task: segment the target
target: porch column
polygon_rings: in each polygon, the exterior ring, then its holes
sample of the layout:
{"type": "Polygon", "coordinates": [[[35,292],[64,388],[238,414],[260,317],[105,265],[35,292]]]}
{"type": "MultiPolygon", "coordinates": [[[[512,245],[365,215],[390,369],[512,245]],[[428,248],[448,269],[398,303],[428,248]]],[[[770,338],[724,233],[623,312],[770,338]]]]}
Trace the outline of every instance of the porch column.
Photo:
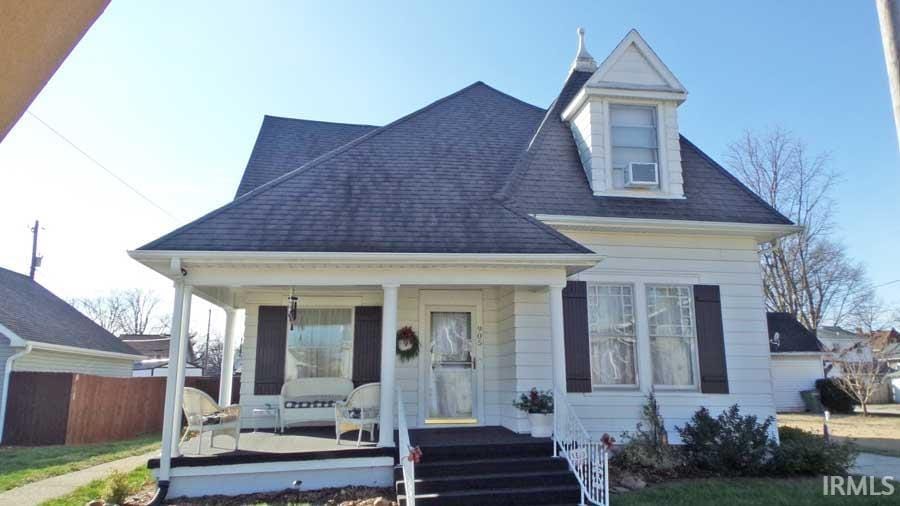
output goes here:
{"type": "Polygon", "coordinates": [[[236,316],[236,310],[231,308],[224,308],[226,315],[225,333],[223,347],[224,347],[220,375],[220,384],[219,388],[218,401],[221,406],[227,406],[231,404],[234,360],[234,347],[236,328],[235,324],[236,316]]]}
{"type": "MultiPolygon", "coordinates": [[[[172,437],[172,456],[180,456],[179,442],[181,437],[182,421],[182,406],[186,364],[188,354],[187,350],[190,345],[190,337],[189,332],[192,295],[193,286],[185,284],[183,288],[182,305],[182,317],[179,326],[180,341],[178,354],[175,358],[176,376],[175,409],[173,414],[172,437]]],[[[173,358],[170,354],[168,366],[170,372],[173,367],[173,358]]],[[[173,332],[175,325],[173,321],[173,332]]]]}
{"type": "MultiPolygon", "coordinates": [[[[172,453],[176,401],[177,377],[177,368],[171,367],[171,363],[167,370],[166,391],[165,395],[159,478],[161,482],[169,479],[172,453]]],[[[184,286],[183,281],[177,280],[174,284],[174,298],[170,336],[169,357],[175,357],[180,353],[181,329],[181,323],[184,305],[183,300],[184,286]]]]}
{"type": "Polygon", "coordinates": [[[563,303],[562,292],[566,285],[549,285],[549,293],[551,336],[552,362],[553,367],[552,374],[554,390],[564,394],[566,390],[565,344],[564,337],[563,303]]]}
{"type": "Polygon", "coordinates": [[[387,284],[382,286],[384,294],[383,303],[382,329],[381,364],[380,393],[380,409],[379,438],[378,447],[393,447],[395,387],[395,367],[397,320],[398,284],[387,284]]]}

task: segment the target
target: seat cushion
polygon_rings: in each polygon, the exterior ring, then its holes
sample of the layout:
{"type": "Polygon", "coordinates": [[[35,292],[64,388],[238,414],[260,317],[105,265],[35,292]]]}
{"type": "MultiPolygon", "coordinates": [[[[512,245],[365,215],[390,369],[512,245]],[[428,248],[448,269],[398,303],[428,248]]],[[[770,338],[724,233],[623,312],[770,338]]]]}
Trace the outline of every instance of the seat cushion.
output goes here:
{"type": "Polygon", "coordinates": [[[285,399],[283,408],[290,409],[323,408],[333,407],[335,403],[344,399],[344,396],[334,395],[335,396],[323,395],[317,396],[301,396],[285,399]]]}
{"type": "Polygon", "coordinates": [[[239,415],[235,413],[218,412],[211,414],[202,416],[202,423],[204,426],[209,425],[215,425],[227,423],[237,421],[239,415]]]}

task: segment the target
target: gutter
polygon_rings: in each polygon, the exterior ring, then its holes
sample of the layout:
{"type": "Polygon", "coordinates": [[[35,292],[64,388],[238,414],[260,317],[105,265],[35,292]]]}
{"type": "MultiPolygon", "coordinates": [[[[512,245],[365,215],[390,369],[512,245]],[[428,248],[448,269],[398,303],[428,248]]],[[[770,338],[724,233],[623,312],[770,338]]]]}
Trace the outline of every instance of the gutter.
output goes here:
{"type": "Polygon", "coordinates": [[[12,369],[15,361],[25,355],[32,351],[32,346],[29,342],[25,347],[25,349],[8,357],[6,361],[4,373],[4,379],[2,387],[2,393],[0,393],[0,442],[3,441],[8,392],[12,369]]]}

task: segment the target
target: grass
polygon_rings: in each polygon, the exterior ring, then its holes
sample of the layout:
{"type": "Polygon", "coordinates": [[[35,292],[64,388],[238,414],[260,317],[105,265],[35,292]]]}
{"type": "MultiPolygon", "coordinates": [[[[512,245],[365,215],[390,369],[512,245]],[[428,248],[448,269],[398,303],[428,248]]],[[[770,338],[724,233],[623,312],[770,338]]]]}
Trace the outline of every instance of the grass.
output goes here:
{"type": "MultiPolygon", "coordinates": [[[[860,451],[900,457],[900,417],[872,415],[865,417],[859,414],[833,414],[829,423],[830,432],[836,439],[851,441],[859,447],[860,451]]],[[[795,413],[782,413],[778,415],[778,425],[796,427],[817,434],[823,434],[823,416],[815,414],[795,413]]]]}
{"type": "MultiPolygon", "coordinates": [[[[83,506],[88,502],[102,497],[106,489],[109,478],[104,478],[93,481],[86,485],[81,487],[66,495],[42,503],[41,506],[83,506]]],[[[143,466],[127,473],[127,481],[129,485],[135,492],[153,480],[150,470],[143,466]]]]}
{"type": "MultiPolygon", "coordinates": [[[[803,506],[858,505],[875,506],[900,504],[900,483],[894,483],[895,491],[891,496],[823,496],[823,478],[783,479],[712,479],[677,482],[652,486],[644,490],[618,495],[613,495],[610,502],[616,506],[631,506],[664,504],[668,506],[717,506],[723,504],[730,506],[752,506],[763,504],[770,506],[803,506]]],[[[876,490],[885,491],[877,481],[876,490]]]]}
{"type": "Polygon", "coordinates": [[[8,447],[0,448],[0,492],[43,479],[68,473],[122,458],[147,453],[159,447],[160,435],[147,435],[130,440],[99,444],[72,446],[8,447]]]}

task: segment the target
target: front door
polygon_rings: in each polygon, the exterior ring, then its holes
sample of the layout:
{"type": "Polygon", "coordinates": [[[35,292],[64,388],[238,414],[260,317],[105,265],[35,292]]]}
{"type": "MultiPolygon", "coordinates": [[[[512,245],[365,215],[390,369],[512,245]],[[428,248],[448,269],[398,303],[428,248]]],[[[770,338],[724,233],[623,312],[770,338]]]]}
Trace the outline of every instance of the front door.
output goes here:
{"type": "Polygon", "coordinates": [[[473,291],[460,291],[452,302],[473,302],[473,305],[453,304],[425,304],[423,310],[427,334],[421,355],[423,359],[424,421],[427,425],[479,424],[480,404],[480,374],[479,365],[481,332],[480,319],[480,292],[475,292],[476,300],[458,297],[467,294],[473,295],[473,291]]]}

